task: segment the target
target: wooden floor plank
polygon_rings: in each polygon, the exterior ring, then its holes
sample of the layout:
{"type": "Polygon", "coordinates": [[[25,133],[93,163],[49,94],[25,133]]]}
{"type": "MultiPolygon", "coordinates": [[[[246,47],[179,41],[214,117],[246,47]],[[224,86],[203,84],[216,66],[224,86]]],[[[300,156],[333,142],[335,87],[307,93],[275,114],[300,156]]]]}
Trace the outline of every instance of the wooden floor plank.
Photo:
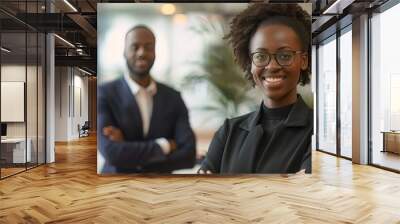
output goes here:
{"type": "Polygon", "coordinates": [[[356,165],[347,160],[341,159],[319,152],[313,152],[313,175],[247,175],[218,177],[212,176],[126,176],[118,175],[102,177],[96,174],[96,141],[94,136],[67,143],[69,144],[56,144],[56,163],[42,166],[0,181],[0,223],[212,223],[400,223],[400,175],[369,166],[356,165]]]}

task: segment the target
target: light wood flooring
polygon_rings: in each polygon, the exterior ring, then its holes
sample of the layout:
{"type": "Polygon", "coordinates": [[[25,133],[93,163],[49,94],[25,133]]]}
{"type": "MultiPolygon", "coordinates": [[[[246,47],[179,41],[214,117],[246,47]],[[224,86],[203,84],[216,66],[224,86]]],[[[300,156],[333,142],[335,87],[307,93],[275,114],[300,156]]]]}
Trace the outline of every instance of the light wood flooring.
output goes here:
{"type": "Polygon", "coordinates": [[[274,175],[270,176],[263,175],[219,176],[97,176],[96,171],[96,141],[93,136],[68,144],[56,144],[56,163],[39,167],[0,181],[0,223],[152,223],[315,223],[400,223],[400,175],[369,166],[354,165],[349,161],[318,152],[313,153],[313,175],[302,174],[289,176],[274,175]]]}
{"type": "Polygon", "coordinates": [[[400,154],[393,153],[389,152],[382,152],[377,150],[373,152],[373,157],[372,159],[374,164],[375,164],[391,168],[396,170],[400,170],[400,154]]]}
{"type": "Polygon", "coordinates": [[[0,168],[1,170],[1,178],[2,178],[18,173],[26,170],[25,167],[23,168],[0,168]]]}

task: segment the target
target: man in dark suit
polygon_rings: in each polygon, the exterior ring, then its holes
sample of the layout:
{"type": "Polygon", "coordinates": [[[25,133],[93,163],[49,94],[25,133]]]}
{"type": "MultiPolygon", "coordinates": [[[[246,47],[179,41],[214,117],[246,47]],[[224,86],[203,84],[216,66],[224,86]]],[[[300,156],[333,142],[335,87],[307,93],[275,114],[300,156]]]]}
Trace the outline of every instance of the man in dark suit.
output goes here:
{"type": "Polygon", "coordinates": [[[101,173],[141,173],[145,172],[168,173],[178,169],[190,168],[194,166],[196,154],[195,148],[195,138],[189,123],[188,112],[179,92],[152,79],[149,73],[155,59],[155,37],[153,33],[148,27],[140,25],[134,27],[127,32],[125,40],[124,56],[126,60],[128,70],[123,78],[105,84],[99,87],[98,106],[98,127],[99,151],[106,160],[101,173]]]}

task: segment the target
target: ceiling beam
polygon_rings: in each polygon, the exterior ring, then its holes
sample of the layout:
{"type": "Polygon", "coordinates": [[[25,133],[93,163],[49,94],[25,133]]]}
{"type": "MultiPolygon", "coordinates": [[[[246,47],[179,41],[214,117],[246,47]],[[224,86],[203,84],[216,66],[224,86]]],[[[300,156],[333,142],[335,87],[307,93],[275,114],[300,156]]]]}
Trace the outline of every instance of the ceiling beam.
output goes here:
{"type": "Polygon", "coordinates": [[[326,14],[342,14],[344,10],[345,9],[354,2],[356,1],[354,0],[336,0],[325,9],[324,9],[322,14],[328,15],[326,14]]]}
{"type": "Polygon", "coordinates": [[[75,14],[67,14],[67,16],[83,29],[88,36],[90,37],[87,41],[95,39],[94,40],[95,44],[91,43],[91,45],[96,45],[97,31],[87,20],[87,19],[82,16],[82,15],[73,13],[75,14]]]}
{"type": "Polygon", "coordinates": [[[58,66],[77,66],[88,67],[95,71],[96,70],[97,62],[96,58],[95,57],[87,56],[55,56],[55,65],[58,66]]]}

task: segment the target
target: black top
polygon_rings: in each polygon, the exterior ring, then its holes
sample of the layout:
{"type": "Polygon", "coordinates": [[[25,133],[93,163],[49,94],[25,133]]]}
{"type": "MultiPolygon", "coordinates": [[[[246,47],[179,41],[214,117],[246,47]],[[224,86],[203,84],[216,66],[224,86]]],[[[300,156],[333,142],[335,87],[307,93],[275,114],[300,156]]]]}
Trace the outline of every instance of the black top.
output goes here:
{"type": "Polygon", "coordinates": [[[273,154],[273,150],[269,149],[267,145],[271,142],[271,138],[275,133],[276,127],[282,124],[287,117],[293,105],[293,104],[286,106],[278,108],[268,108],[262,102],[261,111],[262,111],[259,122],[262,126],[264,131],[263,136],[257,148],[253,170],[254,172],[258,166],[263,165],[258,163],[264,162],[260,159],[264,156],[273,160],[266,162],[272,167],[278,167],[274,164],[278,161],[271,156],[267,156],[273,154]],[[262,154],[265,153],[265,155],[262,154]]]}
{"type": "Polygon", "coordinates": [[[227,119],[222,126],[216,133],[211,143],[205,159],[202,164],[200,169],[205,170],[209,170],[214,173],[294,173],[306,168],[306,173],[311,173],[311,138],[313,126],[313,111],[305,104],[299,94],[295,104],[280,108],[274,109],[270,109],[260,105],[259,109],[251,113],[231,119],[227,119]]]}

